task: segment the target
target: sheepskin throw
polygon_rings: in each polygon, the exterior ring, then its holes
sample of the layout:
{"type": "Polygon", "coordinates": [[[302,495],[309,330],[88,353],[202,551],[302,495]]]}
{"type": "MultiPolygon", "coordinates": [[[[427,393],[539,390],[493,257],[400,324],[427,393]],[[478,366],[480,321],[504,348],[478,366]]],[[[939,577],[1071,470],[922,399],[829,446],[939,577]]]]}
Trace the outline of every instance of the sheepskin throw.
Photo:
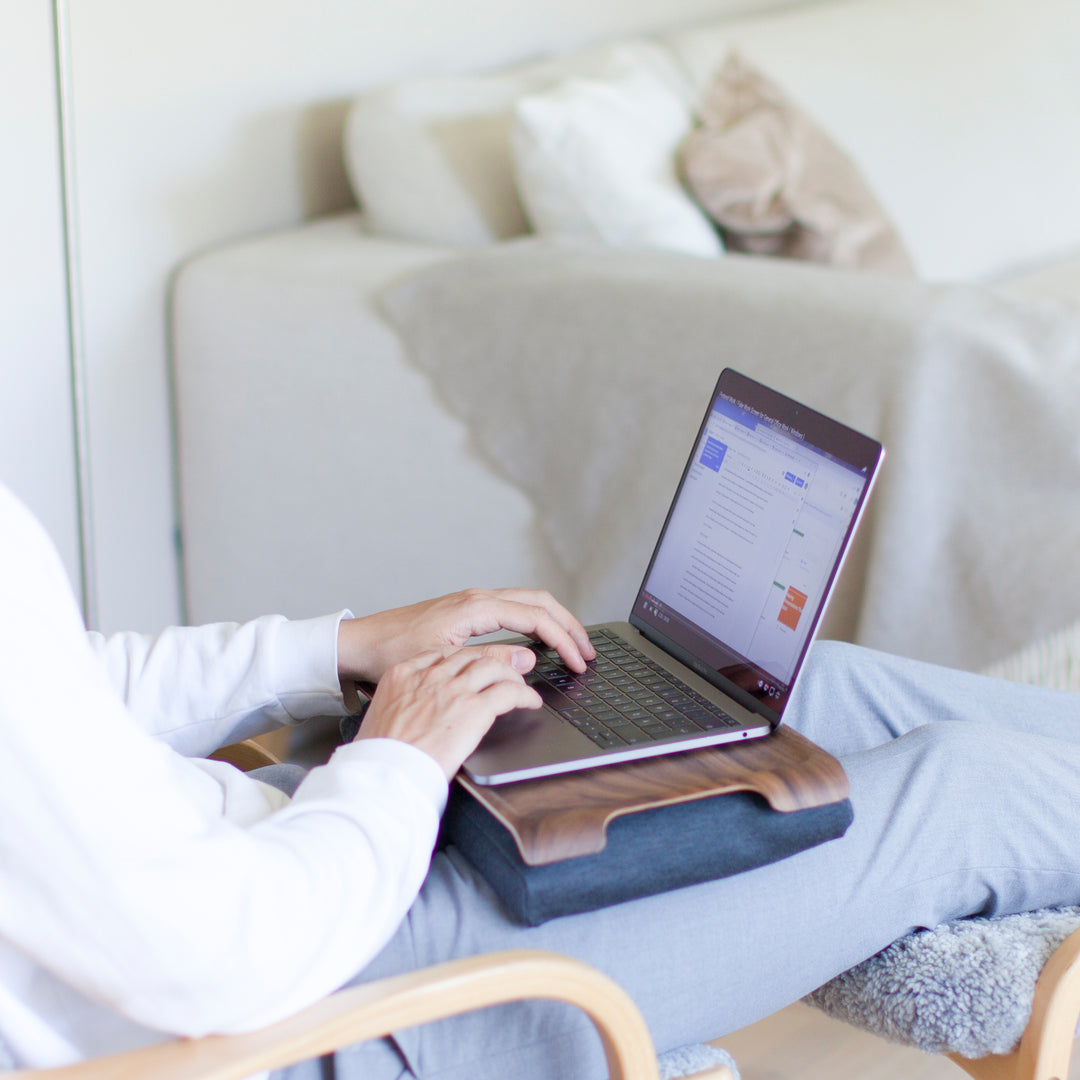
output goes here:
{"type": "Polygon", "coordinates": [[[832,1016],[881,1036],[935,1054],[951,1052],[970,1058],[1012,1052],[1028,1022],[1036,980],[1049,957],[1068,935],[1080,926],[1080,907],[1064,907],[1001,917],[965,919],[911,934],[816,990],[804,1000],[832,1016]]]}
{"type": "Polygon", "coordinates": [[[658,1057],[658,1065],[660,1080],[677,1080],[703,1071],[708,1068],[714,1068],[725,1065],[731,1070],[733,1080],[739,1080],[739,1073],[734,1060],[726,1051],[708,1044],[694,1044],[668,1051],[658,1057]]]}

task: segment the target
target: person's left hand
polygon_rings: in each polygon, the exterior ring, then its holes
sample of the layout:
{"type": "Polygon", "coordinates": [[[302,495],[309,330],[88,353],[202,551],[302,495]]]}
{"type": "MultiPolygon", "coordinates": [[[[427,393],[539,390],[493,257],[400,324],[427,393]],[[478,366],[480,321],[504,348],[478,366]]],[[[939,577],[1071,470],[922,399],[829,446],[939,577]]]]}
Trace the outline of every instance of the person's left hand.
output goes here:
{"type": "MultiPolygon", "coordinates": [[[[472,637],[505,630],[535,638],[556,649],[565,664],[579,673],[596,654],[581,623],[546,591],[522,589],[470,590],[357,619],[343,620],[339,630],[338,653],[339,674],[344,684],[348,680],[377,682],[390,667],[425,651],[463,647],[472,637]]],[[[525,672],[532,668],[536,655],[523,646],[489,644],[481,647],[485,654],[525,672]]]]}
{"type": "Polygon", "coordinates": [[[462,648],[443,653],[436,651],[423,652],[389,668],[374,694],[356,738],[391,738],[412,744],[433,758],[450,781],[498,716],[515,708],[539,708],[542,702],[538,692],[525,684],[520,673],[487,655],[482,648],[462,648]]]}

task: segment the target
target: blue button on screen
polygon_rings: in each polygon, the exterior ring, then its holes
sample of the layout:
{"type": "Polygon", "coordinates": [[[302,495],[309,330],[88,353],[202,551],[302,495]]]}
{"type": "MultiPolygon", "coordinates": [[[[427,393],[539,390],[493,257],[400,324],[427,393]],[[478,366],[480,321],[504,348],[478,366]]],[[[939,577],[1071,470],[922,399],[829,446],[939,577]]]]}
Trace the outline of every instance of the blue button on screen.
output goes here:
{"type": "Polygon", "coordinates": [[[721,442],[712,436],[708,436],[700,457],[700,464],[705,467],[718,472],[728,449],[727,445],[721,442]]]}

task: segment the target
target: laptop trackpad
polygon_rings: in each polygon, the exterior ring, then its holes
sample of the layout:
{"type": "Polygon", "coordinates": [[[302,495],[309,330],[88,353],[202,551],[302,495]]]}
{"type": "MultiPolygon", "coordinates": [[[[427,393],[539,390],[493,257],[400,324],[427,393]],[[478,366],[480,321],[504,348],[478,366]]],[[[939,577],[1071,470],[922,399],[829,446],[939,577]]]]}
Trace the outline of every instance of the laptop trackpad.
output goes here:
{"type": "Polygon", "coordinates": [[[467,771],[478,783],[493,774],[506,772],[507,761],[513,761],[515,771],[553,763],[579,760],[603,754],[602,750],[586,736],[567,723],[543,710],[514,710],[497,718],[466,764],[467,771]]]}

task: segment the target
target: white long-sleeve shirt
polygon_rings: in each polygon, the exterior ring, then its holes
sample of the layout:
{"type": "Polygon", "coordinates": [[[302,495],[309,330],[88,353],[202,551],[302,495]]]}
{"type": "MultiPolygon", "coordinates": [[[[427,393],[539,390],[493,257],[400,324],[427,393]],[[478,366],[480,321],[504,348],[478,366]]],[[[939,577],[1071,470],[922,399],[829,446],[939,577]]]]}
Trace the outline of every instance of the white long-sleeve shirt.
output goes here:
{"type": "Polygon", "coordinates": [[[106,639],[86,632],[60,560],[40,525],[5,488],[0,489],[0,1064],[47,1067],[178,1035],[252,1029],[292,1013],[338,987],[376,955],[400,923],[426,874],[448,788],[438,764],[414,747],[390,740],[367,740],[341,747],[287,800],[228,766],[188,759],[226,743],[309,717],[344,712],[335,664],[339,615],[299,622],[271,616],[248,624],[173,629],[155,637],[120,635],[106,639]]]}

